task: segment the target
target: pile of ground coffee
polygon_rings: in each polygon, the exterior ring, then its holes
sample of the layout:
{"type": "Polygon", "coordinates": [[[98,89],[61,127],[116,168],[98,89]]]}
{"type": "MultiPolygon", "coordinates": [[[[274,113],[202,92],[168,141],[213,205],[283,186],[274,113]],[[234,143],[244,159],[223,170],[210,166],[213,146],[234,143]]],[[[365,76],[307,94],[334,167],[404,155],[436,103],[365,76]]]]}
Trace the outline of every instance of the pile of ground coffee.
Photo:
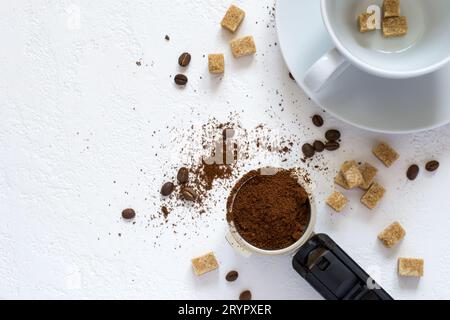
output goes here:
{"type": "Polygon", "coordinates": [[[280,170],[272,175],[263,175],[259,169],[246,174],[234,187],[228,199],[227,206],[227,222],[233,222],[240,235],[248,242],[256,247],[267,250],[277,250],[289,247],[302,237],[309,223],[311,210],[308,195],[304,188],[299,185],[293,170],[280,170]]]}

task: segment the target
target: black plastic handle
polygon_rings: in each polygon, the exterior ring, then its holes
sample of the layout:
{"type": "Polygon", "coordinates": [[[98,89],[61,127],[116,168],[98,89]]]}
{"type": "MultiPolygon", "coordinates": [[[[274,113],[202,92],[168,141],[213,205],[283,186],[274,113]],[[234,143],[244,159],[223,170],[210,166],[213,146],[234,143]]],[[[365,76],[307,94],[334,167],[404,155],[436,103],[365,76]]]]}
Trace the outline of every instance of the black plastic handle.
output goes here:
{"type": "Polygon", "coordinates": [[[293,268],[313,287],[326,299],[331,300],[393,300],[393,298],[380,286],[356,263],[327,235],[323,234],[317,234],[308,240],[295,255],[293,259],[293,268]]]}

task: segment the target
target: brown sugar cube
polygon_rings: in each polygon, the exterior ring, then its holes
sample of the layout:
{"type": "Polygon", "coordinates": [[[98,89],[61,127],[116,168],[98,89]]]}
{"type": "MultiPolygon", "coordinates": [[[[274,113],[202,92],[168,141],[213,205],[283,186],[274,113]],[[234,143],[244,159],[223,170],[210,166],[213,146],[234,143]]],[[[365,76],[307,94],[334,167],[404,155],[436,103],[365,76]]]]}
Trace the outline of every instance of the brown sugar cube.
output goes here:
{"type": "Polygon", "coordinates": [[[390,167],[399,157],[399,154],[387,144],[383,142],[381,142],[373,148],[373,154],[382,162],[383,162],[386,167],[390,167]]]}
{"type": "Polygon", "coordinates": [[[209,54],[208,57],[208,64],[209,72],[213,74],[219,74],[224,73],[225,66],[224,55],[222,54],[209,54]]]}
{"type": "Polygon", "coordinates": [[[400,6],[400,0],[384,0],[383,5],[384,18],[395,17],[399,17],[401,13],[400,6]]]}
{"type": "Polygon", "coordinates": [[[334,180],[335,184],[336,184],[344,188],[345,189],[349,190],[350,189],[341,171],[339,171],[335,177],[334,180]]]}
{"type": "Polygon", "coordinates": [[[349,161],[345,161],[341,166],[340,171],[342,172],[346,171],[352,167],[353,166],[357,166],[357,164],[355,160],[351,160],[349,161]]]}
{"type": "Polygon", "coordinates": [[[379,202],[381,200],[385,193],[385,189],[380,185],[378,183],[374,182],[367,192],[365,193],[361,199],[361,202],[370,209],[375,209],[379,202]]]}
{"type": "Polygon", "coordinates": [[[256,46],[254,42],[254,40],[252,36],[247,36],[242,38],[231,41],[230,46],[231,44],[231,49],[234,57],[237,58],[249,55],[256,53],[256,46]]]}
{"type": "Polygon", "coordinates": [[[348,202],[347,198],[341,193],[336,191],[330,195],[326,201],[327,204],[333,209],[337,212],[341,212],[344,209],[348,202]]]}
{"type": "Polygon", "coordinates": [[[384,246],[388,248],[392,248],[395,245],[401,240],[403,239],[406,233],[405,231],[399,222],[394,222],[386,228],[378,235],[378,239],[382,242],[384,246]]]}
{"type": "Polygon", "coordinates": [[[360,33],[364,33],[376,30],[376,22],[375,11],[370,12],[372,13],[363,13],[359,15],[359,23],[360,33]]]}
{"type": "Polygon", "coordinates": [[[406,35],[408,31],[408,27],[407,18],[403,16],[404,17],[400,17],[386,18],[383,20],[382,25],[383,36],[387,38],[396,37],[398,37],[406,35]]]}
{"type": "Polygon", "coordinates": [[[398,272],[400,276],[411,277],[422,277],[424,274],[424,260],[419,258],[399,258],[398,261],[398,272]]]}
{"type": "Polygon", "coordinates": [[[241,9],[234,5],[231,5],[227,11],[224,17],[221,22],[222,27],[223,27],[234,33],[238,28],[243,20],[245,16],[245,12],[241,9]]]}
{"type": "Polygon", "coordinates": [[[364,182],[361,186],[360,184],[360,188],[364,190],[368,190],[372,184],[375,177],[377,175],[378,169],[368,163],[363,163],[365,164],[361,165],[359,169],[363,177],[364,182]]]}
{"type": "Polygon", "coordinates": [[[341,167],[341,171],[349,189],[352,189],[358,187],[364,183],[363,177],[360,171],[356,162],[356,161],[351,160],[353,161],[346,161],[341,167]]]}
{"type": "Polygon", "coordinates": [[[199,276],[211,271],[212,271],[218,268],[218,263],[215,257],[213,252],[210,252],[205,255],[192,259],[192,263],[193,269],[195,274],[199,276]]]}

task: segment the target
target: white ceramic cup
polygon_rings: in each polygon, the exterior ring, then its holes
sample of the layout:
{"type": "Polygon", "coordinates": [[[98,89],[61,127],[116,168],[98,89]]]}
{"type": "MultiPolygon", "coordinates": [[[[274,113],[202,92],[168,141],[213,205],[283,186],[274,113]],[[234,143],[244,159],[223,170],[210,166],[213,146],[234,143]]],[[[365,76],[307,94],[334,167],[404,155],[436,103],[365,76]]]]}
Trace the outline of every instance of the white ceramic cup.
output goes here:
{"type": "Polygon", "coordinates": [[[392,38],[383,38],[381,30],[364,33],[359,32],[357,22],[358,15],[363,12],[370,12],[375,9],[377,16],[377,28],[380,28],[382,0],[321,0],[321,9],[324,24],[334,43],[335,47],[318,60],[308,71],[304,80],[305,86],[316,93],[351,64],[362,70],[377,76],[394,79],[402,79],[416,77],[436,71],[450,61],[450,42],[448,34],[450,27],[450,0],[401,0],[401,15],[407,17],[409,30],[407,36],[392,38]]]}

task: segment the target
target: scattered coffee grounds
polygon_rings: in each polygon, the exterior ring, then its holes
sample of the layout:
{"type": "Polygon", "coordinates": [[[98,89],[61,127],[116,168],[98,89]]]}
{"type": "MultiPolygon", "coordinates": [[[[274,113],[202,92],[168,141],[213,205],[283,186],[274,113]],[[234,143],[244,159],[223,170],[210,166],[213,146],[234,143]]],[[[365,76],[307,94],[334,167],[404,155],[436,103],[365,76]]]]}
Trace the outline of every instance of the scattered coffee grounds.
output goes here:
{"type": "Polygon", "coordinates": [[[203,163],[193,169],[193,173],[196,178],[196,181],[201,185],[205,192],[210,191],[213,187],[213,182],[216,180],[221,180],[229,178],[232,176],[232,170],[231,166],[227,165],[217,164],[208,164],[203,161],[201,162],[203,163]]]}
{"type": "Polygon", "coordinates": [[[169,35],[165,35],[165,40],[170,41],[170,39],[169,35]]]}
{"type": "MultiPolygon", "coordinates": [[[[176,197],[165,199],[164,206],[170,206],[173,208],[183,206],[190,202],[189,207],[194,209],[199,216],[209,212],[208,207],[217,205],[217,199],[208,200],[208,194],[214,187],[231,188],[232,186],[233,170],[236,169],[237,149],[234,153],[233,148],[237,148],[235,141],[227,140],[233,138],[235,133],[235,124],[228,123],[209,122],[201,126],[202,132],[196,137],[200,137],[200,141],[197,141],[197,145],[200,149],[199,153],[192,153],[193,158],[187,160],[193,162],[190,167],[183,167],[177,170],[177,179],[181,188],[175,189],[177,193],[176,197]],[[226,141],[230,142],[228,147],[226,141]],[[204,156],[199,156],[200,152],[204,156]],[[215,181],[219,181],[216,185],[215,181]]],[[[174,217],[184,221],[184,216],[175,212],[174,217]]],[[[189,153],[192,149],[186,149],[189,153]]],[[[190,145],[186,148],[190,148],[193,145],[190,145]]],[[[197,217],[195,214],[192,218],[197,217]]]]}
{"type": "Polygon", "coordinates": [[[188,83],[188,79],[185,75],[181,74],[177,74],[174,79],[175,83],[178,85],[183,86],[187,84],[188,83]]]}
{"type": "Polygon", "coordinates": [[[290,79],[293,79],[291,80],[296,81],[294,77],[290,71],[289,74],[290,79]]]}
{"type": "Polygon", "coordinates": [[[333,142],[339,140],[341,136],[341,133],[337,130],[331,129],[333,130],[328,130],[325,134],[326,139],[331,142],[333,142]]]}
{"type": "Polygon", "coordinates": [[[323,152],[325,149],[325,145],[322,141],[316,140],[313,144],[313,146],[316,152],[323,152]]]}
{"type": "Polygon", "coordinates": [[[228,282],[232,282],[236,281],[239,275],[238,272],[233,270],[233,271],[228,272],[226,276],[227,277],[225,277],[228,282]]]}
{"type": "Polygon", "coordinates": [[[180,184],[184,184],[188,182],[189,180],[189,170],[187,168],[183,167],[181,168],[180,168],[177,174],[177,179],[180,184]]]}
{"type": "Polygon", "coordinates": [[[179,65],[182,67],[187,67],[189,64],[191,60],[191,55],[189,53],[185,52],[181,54],[178,60],[179,65]]]}
{"type": "Polygon", "coordinates": [[[419,166],[415,164],[409,167],[406,174],[408,179],[412,181],[416,179],[419,173],[419,166]]]}
{"type": "Polygon", "coordinates": [[[246,290],[242,292],[239,297],[239,300],[252,300],[252,295],[250,290],[246,290]]]}
{"type": "MultiPolygon", "coordinates": [[[[195,123],[182,128],[176,127],[168,127],[171,139],[169,144],[175,148],[171,151],[181,155],[181,159],[170,163],[163,163],[167,170],[164,175],[168,181],[175,182],[175,188],[170,197],[160,197],[159,194],[150,195],[156,207],[155,212],[151,212],[145,228],[153,228],[155,237],[154,245],[159,247],[160,237],[164,232],[173,232],[180,242],[175,249],[183,246],[181,239],[195,237],[205,232],[204,223],[224,219],[223,215],[216,215],[217,209],[222,204],[224,193],[228,194],[240,176],[251,167],[260,167],[262,158],[268,161],[281,161],[287,166],[295,166],[297,153],[301,154],[302,138],[282,124],[278,127],[274,136],[272,126],[260,123],[248,129],[241,126],[239,113],[229,113],[226,123],[213,118],[201,124],[195,123]],[[178,184],[177,175],[181,165],[189,169],[189,181],[185,184],[178,184]],[[193,199],[185,192],[184,197],[181,193],[185,186],[195,191],[195,201],[189,201],[184,198],[193,199]],[[165,218],[161,206],[166,206],[170,211],[169,217],[165,218]],[[189,232],[183,232],[186,226],[192,227],[189,232]],[[287,157],[291,152],[295,152],[295,156],[287,157]]],[[[306,162],[307,167],[317,171],[328,171],[327,161],[318,155],[316,161],[311,164],[306,162]]],[[[309,184],[310,178],[305,172],[300,176],[309,184]]],[[[160,150],[166,150],[167,143],[160,145],[160,150]]],[[[300,125],[301,119],[293,120],[300,125]]],[[[153,179],[157,184],[161,181],[153,179]]]]}
{"type": "Polygon", "coordinates": [[[135,218],[136,214],[134,210],[130,208],[126,209],[122,211],[122,215],[123,219],[127,220],[131,220],[131,219],[135,218]]]}
{"type": "Polygon", "coordinates": [[[432,172],[436,171],[439,168],[440,164],[438,161],[432,160],[434,161],[429,161],[426,165],[425,167],[427,171],[432,172]]]}
{"type": "Polygon", "coordinates": [[[317,114],[313,116],[312,119],[313,124],[317,127],[322,127],[324,123],[324,122],[323,118],[319,115],[317,115],[317,114]]]}
{"type": "Polygon", "coordinates": [[[136,61],[136,65],[139,66],[143,65],[142,64],[142,62],[140,61],[136,61]]]}
{"type": "Polygon", "coordinates": [[[310,158],[314,156],[315,152],[315,149],[311,144],[307,143],[302,146],[302,151],[303,153],[306,158],[310,158]]]}
{"type": "Polygon", "coordinates": [[[191,201],[192,202],[196,201],[198,196],[196,192],[193,188],[189,187],[183,187],[181,190],[181,198],[187,201],[191,201]]]}
{"type": "Polygon", "coordinates": [[[301,238],[309,223],[310,217],[310,205],[308,195],[304,188],[300,186],[293,170],[278,170],[275,174],[265,175],[260,169],[247,174],[235,185],[228,199],[227,206],[227,221],[234,224],[238,233],[248,242],[256,247],[267,250],[277,250],[287,248],[301,238]]]}
{"type": "Polygon", "coordinates": [[[217,128],[222,130],[222,143],[216,143],[216,149],[210,157],[206,159],[202,159],[200,164],[192,169],[191,172],[195,178],[194,181],[199,187],[201,196],[204,196],[208,191],[212,190],[214,181],[219,180],[225,180],[231,178],[233,175],[233,165],[237,161],[236,145],[228,146],[227,143],[228,143],[227,139],[232,139],[235,134],[235,129],[230,128],[231,124],[219,124],[217,128]]]}
{"type": "Polygon", "coordinates": [[[334,141],[328,141],[325,145],[325,149],[328,151],[334,151],[339,149],[340,148],[340,144],[338,142],[334,141]]]}
{"type": "Polygon", "coordinates": [[[164,218],[166,218],[166,220],[169,214],[170,214],[170,210],[165,206],[163,206],[161,207],[161,211],[163,214],[164,218]]]}
{"type": "Polygon", "coordinates": [[[175,185],[171,182],[166,182],[162,187],[160,193],[164,196],[169,196],[174,190],[175,185]]]}

